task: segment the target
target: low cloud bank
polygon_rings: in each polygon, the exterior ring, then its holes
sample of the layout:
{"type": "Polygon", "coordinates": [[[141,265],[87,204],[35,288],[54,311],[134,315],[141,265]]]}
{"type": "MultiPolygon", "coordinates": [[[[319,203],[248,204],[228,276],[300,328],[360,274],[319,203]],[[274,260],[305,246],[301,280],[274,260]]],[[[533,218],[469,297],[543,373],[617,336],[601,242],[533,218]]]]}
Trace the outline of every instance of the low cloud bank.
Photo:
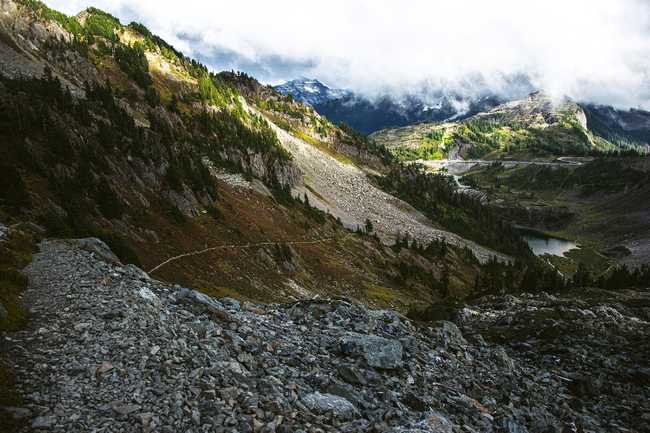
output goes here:
{"type": "Polygon", "coordinates": [[[440,90],[475,95],[490,91],[505,97],[517,96],[529,88],[542,89],[555,96],[568,96],[581,101],[650,110],[650,2],[643,0],[550,0],[542,2],[463,0],[451,2],[380,0],[334,0],[324,3],[289,0],[236,2],[196,0],[47,0],[48,5],[73,15],[91,4],[114,14],[124,21],[139,20],[190,56],[198,57],[214,69],[242,69],[271,84],[299,76],[313,76],[335,86],[346,87],[369,96],[389,93],[396,96],[422,91],[434,94],[440,90]]]}

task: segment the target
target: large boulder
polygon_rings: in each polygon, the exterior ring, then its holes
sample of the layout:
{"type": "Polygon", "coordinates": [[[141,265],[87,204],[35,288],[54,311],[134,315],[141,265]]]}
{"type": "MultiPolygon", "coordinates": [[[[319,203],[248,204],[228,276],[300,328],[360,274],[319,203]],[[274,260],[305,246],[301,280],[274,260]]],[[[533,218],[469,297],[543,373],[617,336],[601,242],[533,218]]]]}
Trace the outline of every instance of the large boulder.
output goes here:
{"type": "Polygon", "coordinates": [[[223,310],[225,309],[223,304],[217,300],[203,293],[199,292],[195,290],[184,288],[180,288],[176,294],[176,300],[179,301],[192,302],[201,305],[201,306],[213,308],[219,310],[223,310]]]}
{"type": "Polygon", "coordinates": [[[306,395],[302,399],[302,403],[313,412],[320,414],[330,414],[334,417],[344,419],[350,419],[359,413],[358,412],[354,405],[346,399],[342,397],[330,394],[322,394],[318,392],[314,392],[306,395]]]}
{"type": "Polygon", "coordinates": [[[363,356],[369,366],[384,369],[392,369],[402,367],[402,361],[403,351],[402,344],[397,340],[389,339],[377,336],[354,333],[350,332],[343,337],[340,344],[341,350],[344,354],[356,356],[363,356]]]}
{"type": "Polygon", "coordinates": [[[467,342],[464,338],[461,331],[454,323],[446,321],[438,321],[432,331],[433,336],[437,338],[440,344],[445,347],[453,346],[457,347],[466,346],[467,342]]]}
{"type": "Polygon", "coordinates": [[[183,303],[191,307],[196,312],[204,312],[211,316],[212,318],[225,323],[238,322],[235,316],[230,312],[234,312],[232,308],[229,310],[219,301],[207,295],[197,291],[181,287],[175,295],[176,303],[183,303]]]}
{"type": "Polygon", "coordinates": [[[97,238],[92,237],[90,238],[76,239],[69,241],[81,249],[91,253],[98,259],[105,262],[116,265],[122,265],[119,259],[103,241],[97,238]]]}

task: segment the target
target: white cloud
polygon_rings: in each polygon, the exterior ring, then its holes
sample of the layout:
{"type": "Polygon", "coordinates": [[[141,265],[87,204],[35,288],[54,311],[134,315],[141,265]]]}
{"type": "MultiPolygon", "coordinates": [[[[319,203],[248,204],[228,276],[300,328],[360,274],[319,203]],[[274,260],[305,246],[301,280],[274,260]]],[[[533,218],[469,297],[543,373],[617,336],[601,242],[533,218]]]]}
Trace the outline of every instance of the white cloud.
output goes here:
{"type": "Polygon", "coordinates": [[[646,0],[547,0],[543,2],[519,0],[465,0],[447,1],[425,0],[331,0],[327,2],[300,0],[217,1],[199,0],[46,0],[50,6],[72,14],[92,4],[125,20],[137,19],[189,55],[198,56],[214,68],[243,68],[270,82],[302,75],[311,75],[330,83],[373,94],[384,91],[403,92],[418,86],[425,80],[435,87],[441,85],[468,91],[468,77],[483,76],[484,85],[508,93],[512,82],[504,79],[524,73],[535,86],[556,95],[567,95],[576,99],[627,107],[650,108],[650,3],[646,0]]]}

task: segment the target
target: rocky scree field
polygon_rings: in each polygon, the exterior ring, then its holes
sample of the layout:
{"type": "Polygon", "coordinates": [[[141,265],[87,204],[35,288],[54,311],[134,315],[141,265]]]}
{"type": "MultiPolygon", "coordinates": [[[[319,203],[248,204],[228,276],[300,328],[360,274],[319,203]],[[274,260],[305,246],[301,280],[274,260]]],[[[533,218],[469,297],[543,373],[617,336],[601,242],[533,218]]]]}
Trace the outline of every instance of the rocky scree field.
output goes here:
{"type": "Polygon", "coordinates": [[[4,338],[13,355],[8,361],[18,377],[18,391],[24,395],[22,406],[2,408],[27,427],[40,431],[171,432],[510,432],[567,432],[650,431],[648,344],[650,300],[647,292],[623,292],[586,291],[580,300],[573,295],[546,295],[494,296],[478,299],[453,313],[451,320],[417,324],[390,310],[373,310],[346,300],[309,300],[286,304],[258,305],[227,298],[217,299],[193,290],[156,281],[133,265],[123,266],[107,246],[97,239],[45,240],[26,271],[31,283],[25,297],[33,316],[28,328],[4,338]]]}

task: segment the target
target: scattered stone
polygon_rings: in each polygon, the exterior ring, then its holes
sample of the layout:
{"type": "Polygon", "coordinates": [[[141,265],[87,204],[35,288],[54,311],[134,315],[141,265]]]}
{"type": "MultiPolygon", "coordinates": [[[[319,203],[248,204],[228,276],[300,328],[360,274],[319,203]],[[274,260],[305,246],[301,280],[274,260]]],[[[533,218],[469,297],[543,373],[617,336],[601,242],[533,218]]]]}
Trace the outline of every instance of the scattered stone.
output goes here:
{"type": "Polygon", "coordinates": [[[221,299],[220,300],[224,307],[230,310],[233,310],[238,311],[241,309],[241,305],[239,301],[235,299],[227,297],[221,299]]]}
{"type": "Polygon", "coordinates": [[[372,335],[365,335],[354,333],[349,333],[341,339],[341,349],[343,353],[350,355],[362,355],[365,359],[369,366],[384,369],[392,369],[402,367],[402,344],[398,341],[372,335]]]}
{"type": "Polygon", "coordinates": [[[347,382],[352,384],[361,385],[365,385],[367,382],[365,378],[357,368],[349,366],[342,366],[338,371],[341,378],[347,382]]]}
{"type": "Polygon", "coordinates": [[[37,429],[50,429],[54,426],[57,421],[57,416],[40,416],[33,419],[31,424],[32,428],[37,429]]]}
{"type": "Polygon", "coordinates": [[[158,297],[147,287],[139,287],[138,292],[139,296],[146,300],[151,302],[155,302],[158,301],[158,297]]]}
{"type": "Polygon", "coordinates": [[[427,414],[423,420],[416,424],[416,428],[420,428],[428,432],[435,433],[452,433],[452,429],[453,425],[446,417],[439,412],[435,411],[432,411],[427,414]]]}
{"type": "Polygon", "coordinates": [[[81,239],[75,239],[68,241],[79,248],[94,254],[95,257],[107,263],[115,265],[122,265],[119,259],[104,242],[97,238],[83,238],[81,239]]]}
{"type": "Polygon", "coordinates": [[[153,418],[153,414],[151,413],[141,413],[136,417],[140,420],[142,428],[142,433],[150,433],[153,431],[154,427],[153,418]]]}
{"type": "MultiPolygon", "coordinates": [[[[504,418],[499,421],[498,425],[501,432],[506,433],[529,433],[528,429],[523,425],[518,422],[512,418],[504,418]]],[[[566,429],[563,431],[567,431],[566,429]]]]}
{"type": "Polygon", "coordinates": [[[112,404],[112,409],[116,412],[121,415],[128,415],[141,409],[141,406],[133,404],[114,404],[113,406],[112,404]]]}
{"type": "Polygon", "coordinates": [[[114,369],[114,367],[110,362],[106,361],[105,361],[98,365],[95,371],[95,375],[98,379],[99,378],[104,374],[114,369]]]}
{"type": "Polygon", "coordinates": [[[318,413],[331,413],[334,417],[346,419],[352,418],[353,416],[357,415],[357,411],[353,404],[344,398],[334,395],[316,392],[307,395],[302,398],[302,401],[309,409],[318,413]]]}
{"type": "Polygon", "coordinates": [[[218,300],[198,292],[143,277],[140,270],[110,263],[68,241],[45,241],[26,270],[32,284],[25,294],[35,312],[33,327],[4,337],[25,397],[23,409],[14,412],[29,420],[33,414],[48,414],[34,419],[35,429],[68,432],[85,431],[163,433],[214,431],[218,432],[399,433],[540,433],[553,432],[650,431],[650,369],[648,363],[650,324],[646,318],[647,292],[588,291],[578,294],[525,294],[481,297],[462,307],[461,314],[450,314],[457,322],[414,323],[389,310],[372,310],[345,300],[303,300],[287,305],[242,305],[231,299],[218,300]],[[547,329],[553,329],[554,338],[542,338],[547,329]]]}
{"type": "Polygon", "coordinates": [[[452,346],[461,347],[467,345],[467,343],[458,327],[454,323],[447,321],[438,321],[435,330],[434,328],[434,333],[438,338],[441,344],[445,347],[452,346]]]}

